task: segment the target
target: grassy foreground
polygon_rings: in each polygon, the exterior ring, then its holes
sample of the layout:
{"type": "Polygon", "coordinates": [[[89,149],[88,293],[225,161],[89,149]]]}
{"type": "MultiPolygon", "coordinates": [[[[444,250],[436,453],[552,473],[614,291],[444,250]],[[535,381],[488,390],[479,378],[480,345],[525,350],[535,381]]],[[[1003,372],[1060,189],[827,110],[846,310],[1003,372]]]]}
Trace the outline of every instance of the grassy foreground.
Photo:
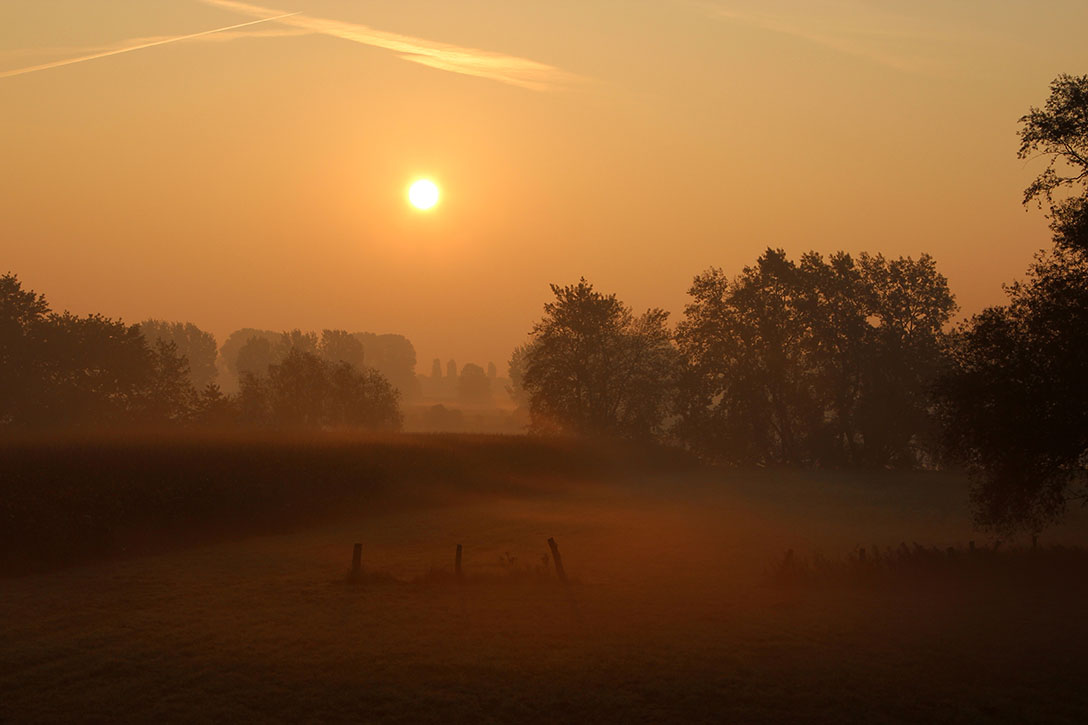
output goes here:
{"type": "MultiPolygon", "coordinates": [[[[830,571],[854,571],[858,548],[894,550],[902,541],[964,551],[968,540],[993,544],[970,529],[964,481],[953,475],[703,471],[648,455],[507,438],[416,437],[289,444],[188,442],[181,450],[99,443],[63,456],[46,456],[36,444],[4,450],[24,471],[84,471],[70,480],[72,499],[57,495],[55,516],[76,520],[75,502],[100,501],[91,482],[106,481],[120,450],[129,482],[171,460],[179,471],[204,471],[195,494],[181,472],[165,475],[163,491],[146,500],[117,484],[126,501],[143,502],[112,511],[112,535],[93,557],[74,548],[56,548],[49,571],[0,579],[0,721],[270,721],[406,722],[1083,722],[1088,696],[1080,686],[1088,626],[1082,622],[1088,595],[1080,557],[1058,553],[1053,574],[1025,584],[992,573],[993,557],[981,559],[989,575],[958,557],[952,574],[902,578],[889,565],[875,586],[835,576],[816,583],[775,581],[784,552],[793,548],[801,561],[839,562],[830,571]],[[116,549],[142,514],[171,534],[140,552],[116,549]],[[563,587],[545,565],[546,537],[556,537],[573,583],[563,587]],[[353,542],[363,542],[367,583],[345,584],[353,542]],[[217,522],[182,545],[176,540],[203,515],[217,522]],[[463,543],[466,580],[452,577],[454,547],[463,543]],[[82,562],[60,562],[63,551],[76,551],[82,562]],[[227,480],[247,495],[230,496],[227,480]]],[[[1040,543],[1083,543],[1083,520],[1075,519],[1040,543]]],[[[1031,554],[1014,554],[1019,568],[1031,554]]]]}

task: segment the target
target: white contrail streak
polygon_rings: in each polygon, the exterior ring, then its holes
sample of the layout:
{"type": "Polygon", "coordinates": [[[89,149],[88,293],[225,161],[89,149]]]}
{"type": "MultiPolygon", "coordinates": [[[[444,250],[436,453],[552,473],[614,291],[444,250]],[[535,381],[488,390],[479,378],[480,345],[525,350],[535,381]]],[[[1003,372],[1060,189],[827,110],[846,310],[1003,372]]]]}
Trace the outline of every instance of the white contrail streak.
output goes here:
{"type": "MultiPolygon", "coordinates": [[[[579,77],[547,64],[529,59],[379,30],[365,25],[317,17],[296,13],[297,17],[283,21],[285,25],[394,52],[402,59],[445,71],[474,76],[538,91],[556,90],[583,80],[579,77]]],[[[281,11],[237,0],[199,0],[206,4],[252,16],[260,17],[281,11]]]]}
{"type": "Polygon", "coordinates": [[[205,36],[290,17],[300,13],[288,13],[271,17],[255,20],[220,28],[179,36],[147,42],[125,47],[28,67],[0,72],[0,79],[36,72],[143,49],[205,36]]]}

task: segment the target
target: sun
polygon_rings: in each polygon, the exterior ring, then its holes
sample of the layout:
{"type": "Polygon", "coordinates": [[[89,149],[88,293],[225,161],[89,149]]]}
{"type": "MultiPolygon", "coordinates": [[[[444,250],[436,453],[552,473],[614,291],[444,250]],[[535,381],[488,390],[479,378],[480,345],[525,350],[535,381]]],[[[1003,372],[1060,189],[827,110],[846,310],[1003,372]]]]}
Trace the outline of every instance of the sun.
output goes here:
{"type": "Polygon", "coordinates": [[[412,183],[408,192],[408,197],[411,204],[418,209],[423,210],[427,210],[435,206],[439,199],[440,193],[436,184],[432,181],[428,179],[421,179],[412,183]]]}

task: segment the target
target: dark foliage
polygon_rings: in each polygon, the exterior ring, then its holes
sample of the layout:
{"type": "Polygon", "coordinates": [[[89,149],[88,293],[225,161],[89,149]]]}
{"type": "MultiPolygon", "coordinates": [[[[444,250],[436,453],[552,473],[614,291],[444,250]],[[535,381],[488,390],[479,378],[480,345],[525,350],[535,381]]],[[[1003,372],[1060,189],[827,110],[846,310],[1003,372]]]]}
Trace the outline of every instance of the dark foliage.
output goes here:
{"type": "Polygon", "coordinates": [[[987,309],[964,324],[952,340],[950,364],[942,377],[937,391],[945,421],[945,440],[950,451],[966,463],[977,480],[973,495],[978,523],[1006,535],[1019,530],[1037,531],[1061,518],[1071,500],[1085,500],[1088,481],[1088,235],[1088,76],[1059,75],[1051,85],[1051,93],[1043,109],[1033,108],[1022,118],[1020,158],[1041,154],[1049,157],[1048,167],[1025,191],[1024,202],[1047,202],[1055,244],[1052,252],[1041,254],[1029,270],[1027,279],[1007,287],[1009,303],[987,309]]]}
{"type": "Polygon", "coordinates": [[[265,377],[244,372],[239,397],[240,416],[243,423],[262,427],[301,428],[355,427],[377,430],[398,430],[402,422],[399,406],[399,394],[380,373],[371,369],[358,370],[348,362],[332,362],[300,347],[295,347],[278,363],[269,366],[265,377]]]}
{"type": "Polygon", "coordinates": [[[1088,75],[1074,76],[1062,74],[1051,83],[1051,94],[1043,108],[1032,107],[1021,120],[1019,157],[1025,159],[1040,155],[1048,157],[1048,166],[1025,191],[1024,204],[1034,202],[1047,206],[1055,241],[1061,247],[1088,251],[1088,75]]]}
{"type": "Polygon", "coordinates": [[[706,455],[737,463],[780,463],[810,465],[864,465],[909,467],[929,461],[934,434],[927,389],[938,368],[942,330],[955,308],[953,297],[931,258],[886,260],[881,256],[837,254],[827,259],[816,253],[805,254],[798,265],[781,250],[769,250],[733,280],[715,268],[697,277],[676,338],[688,364],[681,389],[681,417],[676,433],[706,455]]]}
{"type": "Polygon", "coordinates": [[[461,402],[473,405],[484,405],[490,403],[492,399],[491,380],[482,367],[473,363],[466,363],[462,369],[457,382],[458,388],[458,397],[461,402]]]}
{"type": "Polygon", "coordinates": [[[525,358],[521,384],[528,396],[533,428],[538,431],[560,431],[582,434],[643,438],[662,434],[679,371],[679,358],[666,325],[667,313],[655,308],[638,317],[613,294],[601,294],[583,279],[578,284],[562,287],[551,285],[556,300],[545,305],[543,319],[533,326],[531,344],[522,350],[525,358]]]}
{"type": "Polygon", "coordinates": [[[1036,531],[1060,518],[1070,497],[1083,496],[1088,448],[1088,254],[1059,249],[1038,259],[1026,281],[1010,286],[1008,305],[987,309],[962,326],[952,341],[952,361],[938,388],[945,420],[946,440],[951,450],[968,464],[978,481],[974,494],[978,523],[1006,534],[1017,529],[1036,531]]]}
{"type": "Polygon", "coordinates": [[[98,315],[81,316],[51,312],[43,296],[24,290],[14,275],[0,276],[0,407],[0,424],[37,428],[78,428],[169,424],[185,419],[193,394],[188,379],[188,366],[173,343],[161,341],[151,347],[138,328],[98,315]]]}
{"type": "Polygon", "coordinates": [[[190,381],[195,388],[201,389],[215,382],[217,375],[216,362],[218,350],[214,336],[191,323],[173,323],[150,319],[139,324],[140,332],[153,347],[160,341],[174,344],[177,353],[185,359],[188,365],[190,381]]]}

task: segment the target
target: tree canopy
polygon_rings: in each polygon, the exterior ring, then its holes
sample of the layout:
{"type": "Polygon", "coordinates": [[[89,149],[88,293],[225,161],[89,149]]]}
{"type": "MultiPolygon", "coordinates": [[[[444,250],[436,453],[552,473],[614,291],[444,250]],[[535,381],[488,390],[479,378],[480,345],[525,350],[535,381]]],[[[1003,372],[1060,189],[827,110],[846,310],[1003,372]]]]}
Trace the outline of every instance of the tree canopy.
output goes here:
{"type": "Polygon", "coordinates": [[[1043,109],[1032,107],[1022,119],[1020,158],[1040,153],[1049,157],[1048,167],[1025,192],[1024,202],[1046,202],[1054,236],[1054,248],[1039,255],[1023,281],[1007,286],[1008,304],[986,309],[963,324],[952,339],[950,363],[937,386],[948,449],[966,463],[976,480],[972,495],[978,523],[1006,535],[1025,529],[1035,532],[1059,519],[1071,500],[1088,496],[1088,321],[1088,117],[1088,76],[1061,75],[1052,82],[1050,95],[1043,109]]]}
{"type": "Polygon", "coordinates": [[[1051,83],[1049,97],[1042,108],[1032,107],[1021,119],[1019,158],[1026,159],[1041,155],[1049,159],[1046,168],[1024,192],[1024,202],[1047,206],[1055,241],[1060,246],[1088,250],[1088,75],[1076,76],[1062,74],[1051,83]]]}
{"type": "Polygon", "coordinates": [[[716,458],[741,463],[913,466],[930,451],[933,434],[926,387],[938,370],[942,330],[955,308],[954,299],[931,258],[885,260],[882,256],[835,254],[828,258],[810,251],[796,264],[781,249],[770,249],[733,280],[718,268],[697,276],[689,292],[692,298],[676,333],[686,364],[678,434],[693,447],[716,458]]]}
{"type": "Polygon", "coordinates": [[[138,327],[97,315],[78,316],[51,311],[43,295],[24,290],[16,277],[7,273],[0,281],[0,423],[25,427],[73,428],[171,423],[184,417],[192,398],[187,364],[171,341],[150,346],[138,327]]]}
{"type": "Polygon", "coordinates": [[[583,279],[573,286],[550,286],[556,300],[544,305],[544,317],[533,326],[531,344],[523,349],[525,360],[521,383],[528,396],[532,427],[536,430],[552,430],[583,434],[610,435],[639,438],[660,433],[666,421],[680,364],[667,325],[667,312],[654,308],[637,317],[613,294],[602,294],[583,279]]]}
{"type": "Polygon", "coordinates": [[[153,345],[159,341],[173,343],[178,354],[185,358],[188,365],[190,380],[196,388],[201,389],[216,381],[217,373],[216,363],[218,352],[218,347],[214,336],[191,323],[172,322],[150,319],[139,324],[141,334],[153,345]]]}

